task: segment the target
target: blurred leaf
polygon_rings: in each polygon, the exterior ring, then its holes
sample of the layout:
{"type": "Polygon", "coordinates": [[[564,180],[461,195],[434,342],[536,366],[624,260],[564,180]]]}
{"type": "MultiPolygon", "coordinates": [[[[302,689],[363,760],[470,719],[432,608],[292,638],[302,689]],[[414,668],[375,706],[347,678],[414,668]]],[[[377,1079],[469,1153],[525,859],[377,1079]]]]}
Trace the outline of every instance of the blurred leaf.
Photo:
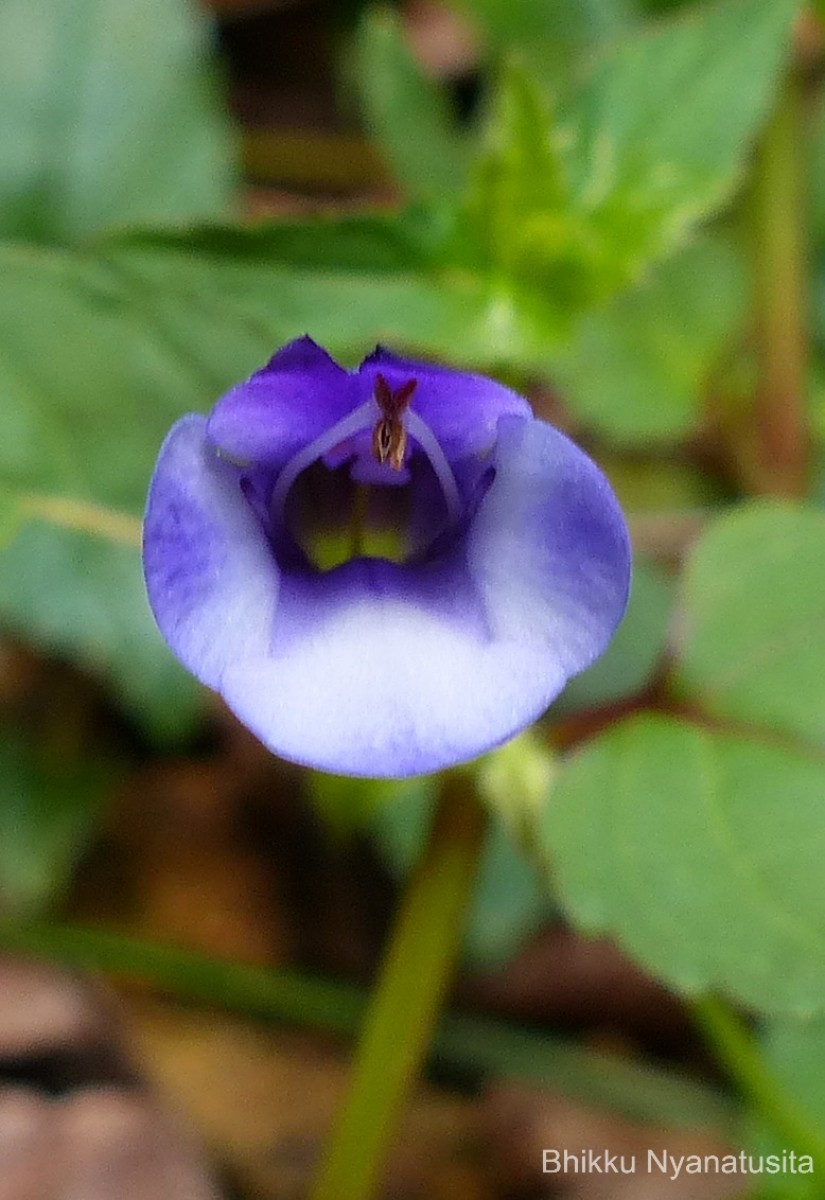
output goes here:
{"type": "MultiPolygon", "coordinates": [[[[791,1111],[793,1121],[806,1138],[806,1148],[801,1152],[813,1152],[813,1139],[820,1139],[825,1125],[825,1087],[823,1083],[822,1063],[825,1056],[825,1026],[820,1018],[807,1021],[786,1018],[776,1018],[766,1023],[759,1039],[759,1053],[783,1108],[791,1111]]],[[[813,1200],[819,1190],[811,1175],[786,1171],[771,1175],[764,1175],[760,1182],[760,1198],[782,1200],[813,1200]]],[[[751,1153],[780,1156],[793,1148],[798,1153],[803,1148],[788,1136],[787,1127],[780,1132],[757,1113],[750,1113],[751,1153]]],[[[816,1154],[814,1164],[820,1160],[816,1154]]]]}
{"type": "Polygon", "coordinates": [[[602,41],[615,37],[628,27],[635,13],[635,0],[508,0],[507,4],[498,0],[454,0],[455,7],[469,16],[491,46],[501,52],[516,48],[538,66],[554,71],[570,70],[578,54],[602,41]]]}
{"type": "Polygon", "coordinates": [[[111,779],[111,772],[100,763],[87,759],[77,763],[49,762],[22,738],[5,728],[0,731],[0,909],[30,916],[55,900],[63,890],[78,859],[86,849],[94,832],[111,779]]]}
{"type": "Polygon", "coordinates": [[[637,516],[648,514],[665,521],[670,517],[677,519],[687,513],[698,510],[707,511],[720,505],[727,497],[720,481],[690,462],[682,460],[634,457],[626,457],[617,453],[603,452],[598,456],[600,464],[607,474],[624,510],[637,516]]]}
{"type": "Polygon", "coordinates": [[[513,957],[528,939],[557,914],[557,908],[542,886],[538,871],[534,864],[527,860],[514,841],[511,833],[498,821],[494,820],[479,867],[479,876],[471,917],[464,944],[465,953],[471,964],[478,968],[492,967],[513,957]]]}
{"type": "MultiPolygon", "coordinates": [[[[676,250],[696,226],[723,206],[741,175],[751,144],[771,106],[786,51],[797,0],[725,0],[627,37],[602,58],[585,83],[566,96],[559,111],[553,111],[538,82],[523,67],[509,66],[494,98],[486,136],[464,214],[468,253],[495,275],[544,293],[562,325],[640,279],[645,268],[676,250]]],[[[707,316],[697,307],[703,270],[711,270],[713,250],[705,248],[664,277],[606,314],[594,314],[566,359],[573,397],[599,426],[621,437],[671,437],[690,429],[696,413],[697,381],[740,309],[742,288],[735,265],[720,249],[706,288],[707,316]],[[691,320],[689,334],[700,342],[697,352],[662,314],[648,349],[638,329],[657,304],[671,303],[691,320]],[[623,362],[608,381],[603,364],[619,349],[623,362]],[[654,405],[647,400],[646,386],[664,387],[664,403],[654,405]],[[655,370],[655,357],[665,343],[665,367],[655,370]]]]}
{"type": "Polygon", "coordinates": [[[0,227],[8,236],[49,241],[71,240],[110,225],[149,221],[181,221],[225,213],[232,186],[232,158],[228,129],[207,63],[207,26],[194,5],[181,0],[2,0],[0,18],[0,227]]]}
{"type": "Polygon", "coordinates": [[[587,216],[594,242],[601,244],[603,277],[634,279],[648,262],[665,255],[682,242],[692,226],[723,206],[739,178],[754,137],[769,111],[788,48],[792,21],[799,7],[797,0],[723,0],[645,29],[617,45],[571,98],[560,118],[569,152],[565,160],[577,209],[587,216]]]}
{"type": "Polygon", "coordinates": [[[23,508],[19,496],[11,492],[7,493],[0,488],[0,552],[9,543],[19,530],[25,519],[23,508]]]}
{"type": "Polygon", "coordinates": [[[420,777],[400,780],[384,779],[363,779],[310,771],[307,775],[308,799],[334,838],[344,841],[368,828],[382,808],[396,804],[403,804],[411,797],[414,804],[420,797],[429,795],[429,781],[420,777]]]}
{"type": "Polygon", "coordinates": [[[178,664],[160,638],[147,604],[138,550],[89,535],[35,523],[27,526],[0,555],[0,620],[6,629],[48,651],[70,659],[112,685],[147,732],[161,742],[189,734],[203,711],[204,692],[178,664]]]}
{"type": "Polygon", "coordinates": [[[358,82],[367,125],[386,157],[396,178],[411,196],[447,195],[460,193],[465,187],[470,146],[468,139],[462,138],[443,89],[424,74],[407,47],[398,17],[389,9],[379,8],[367,11],[360,25],[358,37],[358,82]]]}
{"type": "Polygon", "coordinates": [[[102,244],[102,252],[133,295],[144,299],[144,308],[165,338],[223,388],[259,364],[264,344],[271,348],[308,331],[334,354],[356,363],[378,341],[469,365],[542,362],[559,331],[556,309],[535,293],[452,263],[444,232],[426,216],[414,211],[393,216],[369,216],[264,225],[252,230],[221,228],[184,235],[147,233],[102,244]]]}
{"type": "Polygon", "coordinates": [[[465,205],[464,220],[468,236],[468,250],[489,272],[509,279],[526,278],[544,290],[562,322],[591,298],[594,272],[598,274],[600,246],[594,243],[592,232],[575,208],[564,164],[564,149],[547,99],[534,79],[521,66],[509,63],[494,97],[472,183],[465,205]]]}
{"type": "Polygon", "coordinates": [[[170,655],[154,626],[145,597],[139,559],[139,522],[125,520],[117,510],[140,515],[156,450],[173,419],[187,407],[197,407],[203,394],[196,371],[185,371],[176,356],[147,323],[139,302],[126,296],[109,271],[83,256],[7,245],[0,248],[4,286],[0,293],[0,484],[4,495],[15,498],[29,521],[0,556],[0,617],[6,627],[46,648],[68,656],[116,683],[137,716],[159,735],[188,729],[201,705],[200,692],[170,655]]]}
{"type": "Polygon", "coordinates": [[[766,1013],[808,1015],[825,1011],[825,884],[820,866],[825,838],[825,765],[792,750],[702,729],[659,716],[641,715],[617,726],[572,756],[556,782],[546,824],[547,849],[553,861],[554,889],[584,932],[612,935],[647,968],[683,994],[720,990],[766,1013]]]}
{"type": "Polygon", "coordinates": [[[697,544],[688,563],[684,579],[684,611],[675,685],[699,700],[713,714],[740,722],[751,722],[811,740],[821,746],[825,743],[825,513],[776,501],[756,501],[737,508],[710,526],[697,544]]]}
{"type": "Polygon", "coordinates": [[[807,172],[806,198],[809,205],[809,235],[814,249],[820,253],[825,249],[825,98],[819,92],[813,100],[804,152],[805,165],[807,172]]]}
{"type": "Polygon", "coordinates": [[[774,1019],[767,1024],[761,1039],[761,1048],[767,1068],[773,1072],[780,1084],[795,1100],[819,1129],[825,1129],[825,1077],[821,1067],[825,1059],[825,1022],[821,1018],[810,1020],[774,1019]]]}
{"type": "Polygon", "coordinates": [[[634,565],[630,601],[624,618],[607,650],[594,665],[570,681],[551,710],[551,716],[557,718],[576,712],[611,704],[640,692],[651,683],[664,651],[674,589],[673,581],[651,563],[636,561],[634,565]]]}
{"type": "Polygon", "coordinates": [[[0,473],[4,488],[71,495],[139,514],[143,506],[146,484],[156,450],[173,418],[200,400],[204,392],[194,364],[181,362],[178,354],[153,328],[150,312],[143,311],[141,295],[129,292],[106,266],[83,254],[0,243],[0,269],[4,284],[0,294],[0,473]]]}
{"type": "Polygon", "coordinates": [[[729,246],[720,241],[703,240],[662,265],[636,287],[615,297],[606,307],[585,315],[560,356],[554,377],[570,408],[599,433],[621,443],[643,443],[681,438],[694,431],[700,420],[709,378],[723,350],[742,325],[746,315],[747,293],[742,265],[729,246]]]}

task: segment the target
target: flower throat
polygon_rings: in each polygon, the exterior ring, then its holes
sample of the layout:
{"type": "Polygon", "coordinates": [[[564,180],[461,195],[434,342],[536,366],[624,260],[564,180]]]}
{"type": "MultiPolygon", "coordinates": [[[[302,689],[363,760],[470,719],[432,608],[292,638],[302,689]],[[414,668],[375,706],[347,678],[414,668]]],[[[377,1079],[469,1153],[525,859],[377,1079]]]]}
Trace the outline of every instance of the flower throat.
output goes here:
{"type": "Polygon", "coordinates": [[[431,469],[443,500],[442,517],[431,531],[430,539],[459,522],[462,506],[453,471],[429,425],[409,407],[419,382],[412,378],[393,389],[382,374],[376,376],[373,396],[337,422],[288,461],[277,478],[271,501],[271,514],[278,527],[287,527],[312,564],[324,571],[358,557],[375,557],[405,563],[415,548],[410,544],[411,490],[420,486],[422,475],[431,469]],[[369,461],[379,469],[388,468],[390,476],[371,480],[369,461]],[[391,476],[407,472],[397,483],[391,476]]]}

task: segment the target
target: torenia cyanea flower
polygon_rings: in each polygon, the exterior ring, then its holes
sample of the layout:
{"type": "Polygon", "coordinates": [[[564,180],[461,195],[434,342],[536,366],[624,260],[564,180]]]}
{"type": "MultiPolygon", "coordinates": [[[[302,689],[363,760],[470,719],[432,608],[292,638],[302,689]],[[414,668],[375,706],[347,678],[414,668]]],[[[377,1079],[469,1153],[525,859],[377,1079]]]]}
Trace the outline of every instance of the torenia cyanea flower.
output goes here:
{"type": "Polygon", "coordinates": [[[534,417],[524,398],[482,376],[400,358],[379,347],[354,373],[343,370],[308,337],[285,346],[264,368],[220,399],[210,416],[188,415],[175,424],[161,451],[150,490],[144,530],[145,575],[152,609],[169,646],[194,675],[221,694],[231,709],[272,751],[300,763],[342,774],[398,777],[427,772],[474,757],[511,737],[539,716],[570,679],[604,650],[625,608],[630,558],[626,528],[613,493],[595,464],[560,432],[534,417]]]}

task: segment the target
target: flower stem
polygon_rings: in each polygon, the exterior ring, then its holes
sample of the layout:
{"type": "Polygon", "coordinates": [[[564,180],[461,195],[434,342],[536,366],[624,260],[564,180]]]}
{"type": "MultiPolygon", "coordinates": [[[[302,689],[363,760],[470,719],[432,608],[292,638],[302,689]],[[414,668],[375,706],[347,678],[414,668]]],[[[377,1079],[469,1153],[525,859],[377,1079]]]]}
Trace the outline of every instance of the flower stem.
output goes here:
{"type": "Polygon", "coordinates": [[[803,111],[802,82],[793,71],[786,78],[774,112],[764,132],[754,165],[753,224],[755,277],[754,295],[759,376],[755,430],[757,440],[754,484],[757,492],[797,497],[805,494],[808,470],[808,436],[805,401],[807,348],[805,214],[802,147],[803,111]]]}
{"type": "Polygon", "coordinates": [[[472,783],[465,773],[444,776],[441,794],[424,854],[408,885],[364,1025],[349,1093],[309,1200],[367,1200],[374,1192],[406,1093],[424,1059],[457,955],[486,827],[483,810],[472,793],[472,783]]]}
{"type": "Polygon", "coordinates": [[[825,1161],[825,1139],[817,1126],[766,1064],[754,1037],[746,1024],[729,1004],[716,997],[707,997],[695,1002],[693,1008],[695,1020],[712,1047],[720,1064],[728,1073],[752,1109],[762,1116],[797,1154],[810,1155],[817,1166],[825,1161]]]}

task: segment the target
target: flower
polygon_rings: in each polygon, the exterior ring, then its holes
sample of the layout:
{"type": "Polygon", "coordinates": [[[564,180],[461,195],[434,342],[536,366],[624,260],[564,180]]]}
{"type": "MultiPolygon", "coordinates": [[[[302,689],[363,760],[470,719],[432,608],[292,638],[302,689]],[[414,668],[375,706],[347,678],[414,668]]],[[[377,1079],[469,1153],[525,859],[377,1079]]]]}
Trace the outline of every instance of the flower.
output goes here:
{"type": "Polygon", "coordinates": [[[144,565],[148,596],[158,624],[172,650],[271,750],[288,759],[342,775],[401,777],[432,771],[474,757],[510,738],[540,716],[570,678],[603,652],[626,607],[631,559],[626,527],[611,487],[594,463],[558,430],[535,418],[523,397],[483,376],[398,357],[380,346],[353,372],[345,371],[307,336],[282,348],[265,367],[222,397],[209,416],[188,414],[173,427],[160,452],[149,494],[144,529],[144,565]],[[329,558],[336,537],[354,550],[329,558]]]}

